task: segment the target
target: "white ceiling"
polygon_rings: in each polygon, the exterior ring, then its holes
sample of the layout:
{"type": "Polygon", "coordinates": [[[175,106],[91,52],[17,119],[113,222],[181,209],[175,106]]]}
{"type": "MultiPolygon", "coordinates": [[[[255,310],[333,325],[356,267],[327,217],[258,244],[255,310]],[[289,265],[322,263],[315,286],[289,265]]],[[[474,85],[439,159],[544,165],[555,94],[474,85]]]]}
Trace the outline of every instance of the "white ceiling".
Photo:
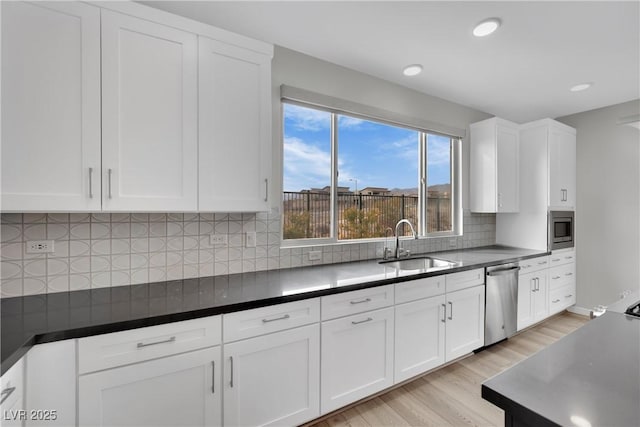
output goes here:
{"type": "Polygon", "coordinates": [[[546,117],[557,117],[640,98],[640,1],[618,2],[510,2],[350,1],[284,2],[262,1],[255,2],[235,1],[230,2],[152,1],[145,4],[238,33],[301,52],[432,95],[518,122],[524,122],[546,117]],[[498,17],[504,23],[497,32],[485,38],[475,38],[470,34],[474,25],[488,17],[498,17]],[[404,65],[421,63],[425,70],[417,77],[405,77],[401,72],[404,65]],[[593,82],[595,86],[583,92],[572,93],[567,88],[581,82],[593,82]]]}

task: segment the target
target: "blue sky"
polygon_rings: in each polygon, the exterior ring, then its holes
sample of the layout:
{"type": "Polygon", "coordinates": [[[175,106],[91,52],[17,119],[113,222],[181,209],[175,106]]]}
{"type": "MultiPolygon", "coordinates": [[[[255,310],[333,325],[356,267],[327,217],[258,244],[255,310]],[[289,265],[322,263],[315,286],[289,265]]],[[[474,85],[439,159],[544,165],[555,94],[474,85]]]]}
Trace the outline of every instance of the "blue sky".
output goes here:
{"type": "MultiPolygon", "coordinates": [[[[394,188],[412,188],[418,186],[418,132],[345,116],[339,116],[338,131],[338,153],[339,185],[349,187],[355,191],[356,179],[358,190],[368,186],[394,188]]],[[[284,103],[284,191],[298,191],[315,187],[320,188],[330,184],[330,113],[284,103]]],[[[449,138],[429,134],[428,143],[429,158],[428,171],[428,185],[449,183],[449,138]]]]}

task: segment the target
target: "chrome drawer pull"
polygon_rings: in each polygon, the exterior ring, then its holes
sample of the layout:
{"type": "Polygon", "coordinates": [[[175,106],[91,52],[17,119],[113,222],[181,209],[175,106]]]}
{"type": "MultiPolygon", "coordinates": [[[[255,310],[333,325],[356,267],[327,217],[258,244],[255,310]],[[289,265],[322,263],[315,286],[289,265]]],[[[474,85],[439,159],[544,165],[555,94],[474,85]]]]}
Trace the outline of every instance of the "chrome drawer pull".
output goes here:
{"type": "Polygon", "coordinates": [[[565,259],[571,259],[574,257],[572,256],[565,256],[565,259]]]}
{"type": "Polygon", "coordinates": [[[15,391],[16,387],[8,387],[3,390],[2,389],[1,396],[0,405],[5,402],[6,399],[15,391]]]}
{"type": "Polygon", "coordinates": [[[282,316],[277,318],[269,319],[262,319],[262,322],[265,323],[281,320],[289,319],[290,317],[290,315],[288,314],[286,314],[282,316]]]}
{"type": "Polygon", "coordinates": [[[566,295],[565,298],[570,298],[574,295],[570,294],[568,295],[566,295]]]}
{"type": "Polygon", "coordinates": [[[543,262],[538,262],[538,265],[543,265],[547,263],[546,261],[541,261],[543,262]]]}
{"type": "Polygon", "coordinates": [[[361,321],[352,321],[351,323],[354,325],[360,324],[374,320],[370,317],[366,319],[361,321]]]}
{"type": "Polygon", "coordinates": [[[155,345],[173,342],[177,341],[175,336],[173,336],[169,338],[169,339],[161,341],[149,343],[145,343],[147,344],[141,342],[137,343],[137,348],[141,348],[155,345]]]}
{"type": "Polygon", "coordinates": [[[350,301],[350,304],[354,305],[369,302],[371,302],[371,298],[366,298],[366,299],[358,301],[350,301]]]}
{"type": "Polygon", "coordinates": [[[556,303],[560,302],[560,299],[555,299],[557,300],[553,300],[552,303],[556,303]]]}
{"type": "Polygon", "coordinates": [[[557,259],[552,259],[552,262],[556,262],[560,261],[560,258],[555,258],[557,259]]]}
{"type": "Polygon", "coordinates": [[[555,280],[560,279],[560,276],[556,276],[552,277],[552,280],[555,280]]]}
{"type": "Polygon", "coordinates": [[[566,273],[565,276],[570,276],[574,273],[568,272],[570,273],[566,273]]]}

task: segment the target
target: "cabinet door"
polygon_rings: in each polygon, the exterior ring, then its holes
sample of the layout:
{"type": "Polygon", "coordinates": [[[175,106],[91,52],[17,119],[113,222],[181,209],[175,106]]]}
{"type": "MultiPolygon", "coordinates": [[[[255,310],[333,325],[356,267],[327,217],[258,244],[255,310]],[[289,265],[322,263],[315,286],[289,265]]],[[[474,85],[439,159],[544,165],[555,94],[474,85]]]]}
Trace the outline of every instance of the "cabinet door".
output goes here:
{"type": "Polygon", "coordinates": [[[319,416],[319,388],[320,350],[319,325],[315,324],[224,345],[225,360],[224,385],[224,426],[234,426],[298,425],[319,416]]]}
{"type": "Polygon", "coordinates": [[[193,211],[197,210],[197,36],[192,34],[137,18],[102,10],[102,28],[103,172],[103,209],[111,211],[193,211]]]}
{"type": "Polygon", "coordinates": [[[397,383],[437,367],[445,362],[444,348],[445,342],[445,316],[444,312],[445,296],[442,295],[395,306],[395,333],[394,382],[397,383]]]}
{"type": "Polygon", "coordinates": [[[546,269],[545,271],[537,272],[534,276],[537,281],[535,290],[532,294],[533,302],[533,317],[534,323],[547,317],[549,312],[548,299],[548,274],[546,269]]]}
{"type": "Polygon", "coordinates": [[[485,286],[477,286],[472,288],[462,290],[446,294],[446,360],[449,361],[466,354],[484,345],[484,306],[485,286]]]}
{"type": "Polygon", "coordinates": [[[267,207],[271,157],[271,56],[210,39],[200,36],[199,46],[199,209],[205,211],[266,211],[267,207]]]}
{"type": "Polygon", "coordinates": [[[4,427],[14,427],[23,426],[23,423],[27,418],[24,405],[24,395],[25,391],[24,376],[24,357],[14,364],[0,379],[0,388],[1,392],[0,399],[0,424],[4,427]]]}
{"type": "Polygon", "coordinates": [[[221,426],[220,347],[206,349],[85,375],[79,377],[79,426],[221,426]]]}
{"type": "Polygon", "coordinates": [[[498,125],[497,128],[497,166],[497,207],[496,212],[519,212],[519,163],[518,130],[498,125]]]}
{"type": "Polygon", "coordinates": [[[549,206],[572,208],[575,207],[576,177],[576,136],[571,133],[551,128],[548,135],[549,141],[550,186],[549,191],[549,206]]]}
{"type": "Polygon", "coordinates": [[[535,282],[532,274],[523,274],[519,276],[518,286],[517,307],[517,331],[525,328],[532,324],[534,320],[533,311],[533,296],[535,288],[535,282]]]}
{"type": "Polygon", "coordinates": [[[1,203],[3,211],[81,211],[100,210],[100,8],[77,2],[2,2],[2,92],[1,203]]]}
{"type": "Polygon", "coordinates": [[[322,382],[321,407],[322,413],[326,413],[379,391],[393,385],[393,335],[394,307],[363,313],[322,323],[322,345],[321,364],[322,382]]]}

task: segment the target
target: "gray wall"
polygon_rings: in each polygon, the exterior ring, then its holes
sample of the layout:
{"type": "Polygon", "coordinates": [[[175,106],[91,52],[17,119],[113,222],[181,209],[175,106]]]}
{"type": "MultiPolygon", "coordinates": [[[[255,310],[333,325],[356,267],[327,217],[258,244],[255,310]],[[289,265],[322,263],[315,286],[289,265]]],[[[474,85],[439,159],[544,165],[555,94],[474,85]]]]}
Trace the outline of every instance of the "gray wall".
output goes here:
{"type": "MultiPolygon", "coordinates": [[[[283,84],[354,102],[429,121],[467,130],[467,137],[463,140],[462,163],[462,207],[468,207],[469,135],[468,125],[492,116],[471,108],[412,90],[399,85],[288,49],[276,46],[272,64],[273,100],[273,111],[274,171],[281,171],[282,155],[282,119],[280,101],[280,85],[283,84]]],[[[281,173],[274,173],[274,178],[282,179],[281,173]]],[[[279,200],[279,197],[272,197],[271,200],[279,200]]],[[[281,183],[274,191],[281,189],[281,183]]]]}
{"type": "Polygon", "coordinates": [[[640,100],[624,103],[560,118],[558,120],[577,129],[577,202],[576,211],[577,275],[577,306],[589,309],[598,304],[608,304],[617,299],[622,291],[640,287],[640,131],[630,126],[616,125],[617,119],[640,113],[640,100]]]}

